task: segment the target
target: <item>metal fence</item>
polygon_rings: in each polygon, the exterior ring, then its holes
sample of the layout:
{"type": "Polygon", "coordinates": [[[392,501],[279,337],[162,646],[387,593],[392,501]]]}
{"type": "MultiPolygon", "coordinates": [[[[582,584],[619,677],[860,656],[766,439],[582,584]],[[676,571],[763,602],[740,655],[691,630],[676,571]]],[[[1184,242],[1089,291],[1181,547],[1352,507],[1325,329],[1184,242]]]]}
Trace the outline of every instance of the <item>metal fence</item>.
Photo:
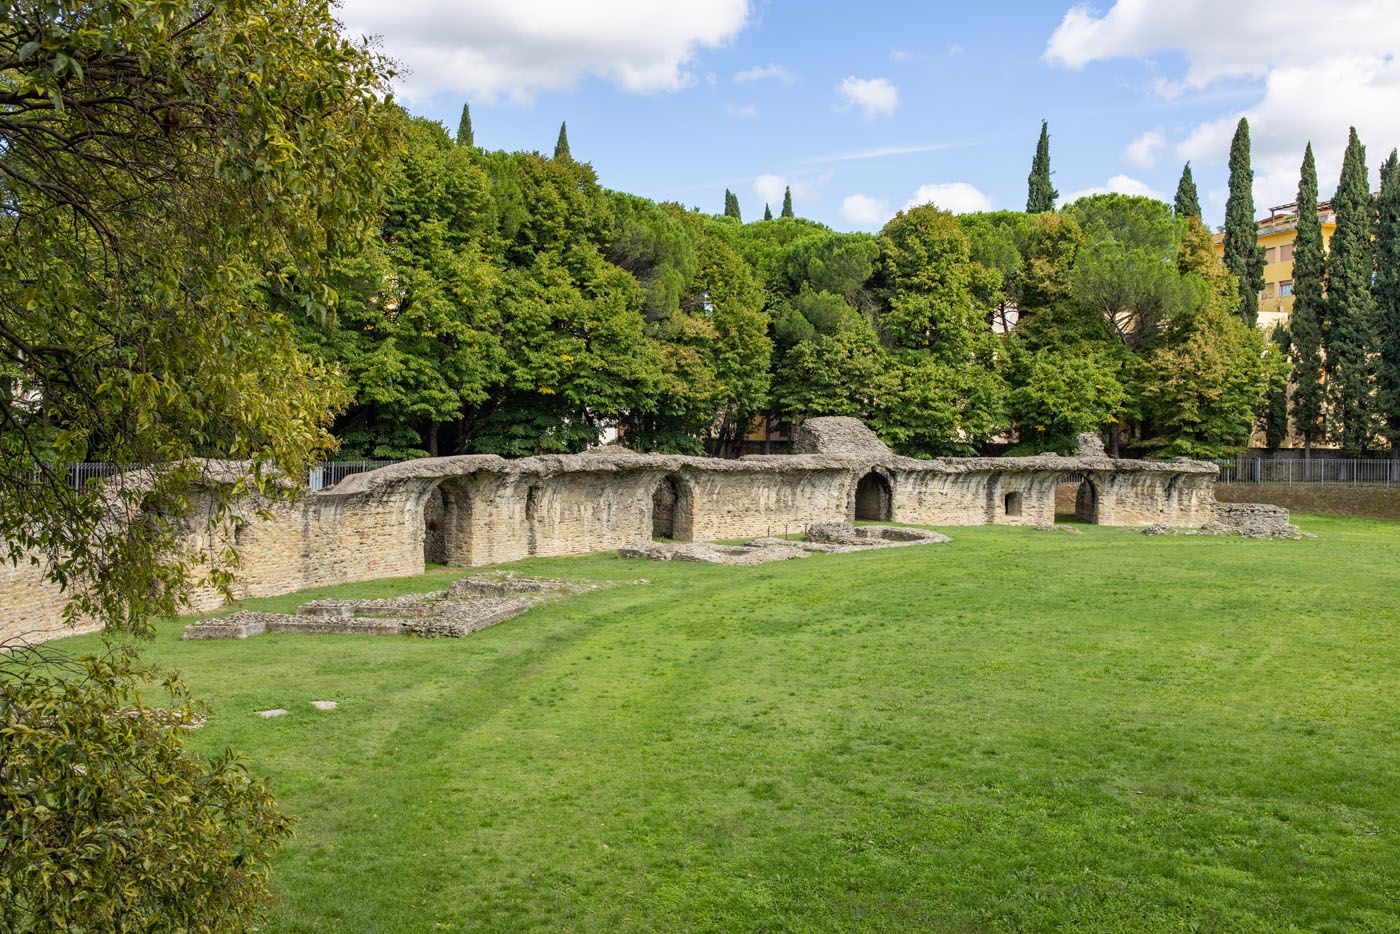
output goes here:
{"type": "Polygon", "coordinates": [[[1219,482],[1237,484],[1332,485],[1400,485],[1400,461],[1388,459],[1359,459],[1321,458],[1306,460],[1245,457],[1219,462],[1221,470],[1219,482]]]}
{"type": "Polygon", "coordinates": [[[395,460],[362,460],[360,461],[341,461],[329,462],[310,469],[308,473],[308,487],[313,491],[319,491],[333,487],[351,475],[372,471],[399,462],[395,460]]]}
{"type": "MultiPolygon", "coordinates": [[[[371,471],[398,462],[394,460],[332,461],[312,468],[308,472],[307,485],[313,491],[320,491],[334,486],[350,475],[371,471]]],[[[75,491],[82,490],[91,483],[107,479],[121,472],[122,468],[118,465],[101,462],[82,462],[68,465],[61,469],[66,485],[75,491]]]]}

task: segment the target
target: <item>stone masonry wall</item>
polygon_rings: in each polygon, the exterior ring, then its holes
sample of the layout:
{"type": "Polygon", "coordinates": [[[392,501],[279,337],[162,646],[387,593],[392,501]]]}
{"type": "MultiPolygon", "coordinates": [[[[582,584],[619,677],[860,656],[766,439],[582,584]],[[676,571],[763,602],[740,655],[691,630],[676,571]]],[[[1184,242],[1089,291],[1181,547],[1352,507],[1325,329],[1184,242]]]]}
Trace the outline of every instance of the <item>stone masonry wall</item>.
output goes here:
{"type": "MultiPolygon", "coordinates": [[[[797,454],[728,460],[639,454],[614,446],[578,454],[508,460],[493,456],[461,456],[410,461],[351,477],[331,489],[272,507],[270,520],[259,519],[251,508],[238,512],[221,534],[233,535],[240,556],[234,591],[237,598],[275,595],[311,587],[423,573],[426,555],[454,566],[474,566],[643,545],[651,541],[653,493],[668,477],[679,493],[674,509],[677,537],[698,540],[739,539],[798,532],[813,524],[854,520],[858,482],[874,471],[889,486],[890,518],[901,523],[948,526],[990,524],[1041,525],[1054,522],[1056,484],[1069,477],[1088,478],[1092,519],[1108,525],[1199,527],[1215,519],[1214,465],[1193,461],[1147,462],[1110,459],[1091,443],[1076,457],[991,458],[916,460],[896,456],[863,425],[852,419],[811,419],[793,440],[797,454]]],[[[0,637],[60,635],[61,594],[43,581],[41,568],[0,566],[0,637]]],[[[196,595],[191,610],[217,607],[219,595],[206,590],[196,595]]],[[[208,551],[213,543],[200,539],[189,547],[208,551]]]]}

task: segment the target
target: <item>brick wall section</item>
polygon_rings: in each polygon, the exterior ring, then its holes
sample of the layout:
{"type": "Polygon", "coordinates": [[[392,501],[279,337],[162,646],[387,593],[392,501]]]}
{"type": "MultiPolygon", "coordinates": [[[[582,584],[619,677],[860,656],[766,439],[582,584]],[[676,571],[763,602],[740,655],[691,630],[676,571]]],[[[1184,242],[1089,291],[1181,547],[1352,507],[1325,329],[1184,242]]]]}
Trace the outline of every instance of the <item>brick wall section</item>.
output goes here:
{"type": "MultiPolygon", "coordinates": [[[[1083,457],[983,458],[922,461],[896,456],[859,422],[848,419],[811,419],[793,447],[801,453],[733,460],[637,454],[615,446],[573,455],[508,460],[490,455],[421,459],[350,477],[333,489],[274,506],[268,521],[241,507],[226,529],[189,541],[190,550],[210,553],[219,535],[232,535],[238,543],[236,598],[268,596],[319,586],[423,573],[426,549],[451,566],[475,566],[508,562],[533,555],[552,556],[610,550],[651,541],[653,492],[669,476],[680,494],[675,510],[677,537],[698,540],[739,539],[798,532],[811,524],[852,520],[859,480],[875,470],[890,484],[892,520],[924,525],[1047,524],[1054,521],[1056,484],[1069,475],[1086,475],[1094,487],[1098,522],[1115,525],[1199,527],[1215,518],[1214,465],[1191,461],[1151,462],[1109,459],[1093,449],[1083,457]],[[1019,514],[1007,514],[1009,493],[1019,514]]],[[[0,636],[60,634],[61,596],[43,581],[40,569],[0,567],[0,636]]],[[[213,609],[221,598],[205,590],[196,595],[190,609],[213,609]]]]}

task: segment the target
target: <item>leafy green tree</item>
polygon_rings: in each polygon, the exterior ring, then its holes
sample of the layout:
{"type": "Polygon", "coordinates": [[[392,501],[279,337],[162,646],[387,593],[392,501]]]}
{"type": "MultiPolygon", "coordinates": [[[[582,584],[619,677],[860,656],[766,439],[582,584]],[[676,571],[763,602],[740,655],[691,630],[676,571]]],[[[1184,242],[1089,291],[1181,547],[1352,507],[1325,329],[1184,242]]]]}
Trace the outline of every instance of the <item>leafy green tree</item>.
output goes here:
{"type": "Polygon", "coordinates": [[[138,666],[133,648],[125,645],[101,657],[87,656],[48,667],[30,664],[31,658],[47,660],[50,654],[29,649],[0,659],[0,744],[5,751],[5,771],[0,783],[0,817],[7,832],[0,853],[0,924],[6,931],[187,931],[234,932],[248,930],[268,901],[268,863],[277,843],[291,831],[264,783],[250,776],[230,751],[204,759],[188,754],[181,738],[185,725],[198,722],[198,712],[176,680],[168,679],[160,707],[142,701],[144,682],[160,681],[159,673],[138,666]]]}
{"type": "Polygon", "coordinates": [[[1184,286],[1192,297],[1165,319],[1160,341],[1141,357],[1136,395],[1145,426],[1143,445],[1163,456],[1225,457],[1245,446],[1271,392],[1281,389],[1286,377],[1286,360],[1258,330],[1241,322],[1234,313],[1238,305],[1238,279],[1216,260],[1209,232],[1197,217],[1187,218],[1177,263],[1184,286]]]}
{"type": "Polygon", "coordinates": [[[766,202],[764,206],[764,211],[763,220],[768,221],[774,220],[771,209],[766,202]]]}
{"type": "Polygon", "coordinates": [[[1079,433],[1101,431],[1118,422],[1127,398],[1127,390],[1121,381],[1122,365],[1114,356],[1112,348],[1077,347],[1066,350],[1049,348],[1034,352],[1013,352],[1006,377],[1013,387],[1008,396],[1009,415],[1017,433],[1018,443],[1011,453],[1024,455],[1048,451],[1069,454],[1075,450],[1075,438],[1079,433]]]}
{"type": "Polygon", "coordinates": [[[793,218],[795,217],[790,186],[785,186],[785,190],[781,212],[781,217],[788,218],[793,218]]]}
{"type": "Polygon", "coordinates": [[[1229,193],[1227,201],[1224,240],[1224,264],[1238,277],[1240,302],[1238,313],[1242,321],[1252,327],[1258,320],[1258,293],[1263,287],[1264,251],[1258,241],[1252,188],[1253,182],[1250,154],[1250,135],[1248,121],[1241,117],[1233,138],[1229,158],[1229,193]]]}
{"type": "Polygon", "coordinates": [[[1118,194],[1087,196],[1066,207],[1063,213],[1079,224],[1087,241],[1077,251],[1070,279],[1070,300],[1081,307],[1098,313],[1125,347],[1136,350],[1151,346],[1165,322],[1192,304],[1196,297],[1176,266],[1180,229],[1166,204],[1149,198],[1118,194]]]}
{"type": "MultiPolygon", "coordinates": [[[[119,4],[11,3],[0,16],[0,364],[7,387],[0,422],[0,536],[7,561],[39,560],[70,599],[69,616],[103,623],[109,633],[151,634],[150,618],[174,614],[198,583],[226,587],[235,543],[224,541],[229,496],[254,491],[271,498],[287,493],[277,476],[299,476],[333,444],[326,425],[346,397],[338,378],[295,347],[289,314],[329,317],[338,269],[372,242],[385,155],[395,141],[381,124],[389,69],[362,45],[343,39],[328,4],[132,0],[119,4]],[[89,459],[152,467],[76,493],[67,487],[60,466],[89,459]],[[218,559],[196,567],[173,546],[183,533],[207,534],[218,559]],[[230,483],[211,482],[200,456],[249,461],[253,470],[230,483]]],[[[230,757],[196,757],[182,746],[183,701],[163,715],[142,704],[135,691],[146,679],[119,648],[98,659],[64,660],[58,647],[8,654],[0,662],[0,749],[0,928],[17,931],[247,929],[267,895],[266,867],[287,828],[262,784],[230,757]]]]}
{"type": "Polygon", "coordinates": [[[608,261],[632,273],[646,294],[645,315],[650,322],[666,317],[678,308],[699,266],[698,236],[694,226],[686,221],[678,204],[659,205],[639,197],[609,191],[610,209],[614,219],[615,231],[605,254],[608,261]]]}
{"type": "Polygon", "coordinates": [[[987,287],[975,297],[988,323],[1004,334],[1010,331],[1017,317],[1019,290],[1023,268],[1023,246],[1030,221],[1039,216],[1007,211],[962,214],[957,219],[969,243],[969,257],[992,274],[985,281],[987,287]]]}
{"type": "Polygon", "coordinates": [[[897,451],[908,456],[925,457],[975,454],[981,445],[1006,427],[1006,386],[1000,375],[985,359],[966,364],[949,364],[930,355],[895,351],[892,362],[875,380],[874,399],[869,419],[878,434],[897,451]]]}
{"type": "Polygon", "coordinates": [[[796,420],[811,416],[840,415],[869,418],[875,391],[875,383],[888,365],[885,353],[873,328],[865,318],[853,315],[831,333],[819,334],[799,342],[778,357],[773,386],[773,398],[776,411],[787,419],[796,420]]]}
{"type": "Polygon", "coordinates": [[[1071,297],[1072,272],[1080,249],[1085,241],[1083,230],[1071,216],[1053,213],[1044,213],[1030,216],[1018,236],[1021,265],[1014,294],[1018,312],[1018,328],[1032,322],[1037,316],[1068,304],[1071,297]]]}
{"type": "Polygon", "coordinates": [[[881,232],[879,239],[880,254],[877,283],[884,305],[880,313],[879,328],[888,345],[931,353],[947,363],[965,363],[976,351],[989,345],[991,336],[973,298],[974,278],[980,267],[971,261],[970,246],[955,216],[930,204],[897,213],[881,232]]]}
{"type": "Polygon", "coordinates": [[[572,159],[567,134],[567,124],[565,120],[561,125],[554,149],[554,159],[562,161],[571,161],[572,159]]]}
{"type": "Polygon", "coordinates": [[[1332,202],[1338,219],[1328,260],[1328,284],[1326,330],[1326,357],[1334,411],[1340,422],[1332,426],[1344,450],[1357,452],[1369,449],[1376,431],[1374,400],[1376,362],[1374,356],[1378,348],[1376,305],[1371,283],[1375,269],[1375,208],[1371,196],[1365,161],[1365,150],[1352,127],[1344,157],[1339,186],[1332,202]]]}
{"type": "Polygon", "coordinates": [[[1380,341],[1377,361],[1378,379],[1377,406],[1381,421],[1381,430],[1391,447],[1392,457],[1400,456],[1400,154],[1393,150],[1382,167],[1382,183],[1378,201],[1377,250],[1377,266],[1374,292],[1377,312],[1377,330],[1380,341]]]}
{"type": "Polygon", "coordinates": [[[464,102],[456,135],[456,141],[458,145],[470,147],[475,145],[469,106],[469,102],[464,102]]]}
{"type": "Polygon", "coordinates": [[[1028,194],[1026,208],[1026,213],[1041,213],[1055,210],[1055,203],[1059,193],[1054,189],[1051,179],[1048,126],[1048,122],[1043,120],[1039,138],[1028,179],[1028,194]]]}
{"type": "Polygon", "coordinates": [[[872,281],[881,300],[878,322],[882,338],[890,348],[891,362],[877,382],[873,418],[882,437],[904,453],[923,456],[972,450],[1005,426],[1005,385],[996,366],[997,341],[986,324],[975,296],[986,292],[987,269],[971,259],[969,244],[956,218],[930,204],[899,212],[881,231],[878,272],[872,281]]]}
{"type": "Polygon", "coordinates": [[[1297,202],[1297,229],[1295,237],[1293,270],[1294,300],[1289,326],[1293,365],[1292,374],[1293,421],[1304,442],[1304,459],[1310,458],[1313,441],[1325,436],[1326,390],[1324,372],[1324,340],[1323,335],[1325,262],[1323,236],[1318,211],[1318,185],[1314,156],[1309,142],[1306,148],[1301,168],[1297,202]]]}
{"type": "Polygon", "coordinates": [[[1265,337],[1214,302],[1207,302],[1199,309],[1172,322],[1164,342],[1143,360],[1141,391],[1143,411],[1154,431],[1144,444],[1161,455],[1211,458],[1230,456],[1246,445],[1269,392],[1284,381],[1286,369],[1283,359],[1271,349],[1265,337]]]}
{"type": "Polygon", "coordinates": [[[302,344],[345,371],[356,400],[335,427],[347,450],[373,457],[400,458],[444,453],[443,429],[488,400],[490,387],[498,382],[503,352],[499,338],[499,271],[492,266],[488,251],[495,213],[488,176],[469,149],[453,144],[440,125],[426,120],[402,118],[403,146],[388,179],[388,210],[381,226],[383,239],[350,263],[335,284],[340,297],[339,327],[330,330],[310,325],[301,328],[302,344]]]}
{"type": "Polygon", "coordinates": [[[1174,204],[1174,214],[1179,217],[1198,217],[1202,216],[1197,188],[1194,182],[1189,160],[1183,169],[1176,192],[1174,204]]]}

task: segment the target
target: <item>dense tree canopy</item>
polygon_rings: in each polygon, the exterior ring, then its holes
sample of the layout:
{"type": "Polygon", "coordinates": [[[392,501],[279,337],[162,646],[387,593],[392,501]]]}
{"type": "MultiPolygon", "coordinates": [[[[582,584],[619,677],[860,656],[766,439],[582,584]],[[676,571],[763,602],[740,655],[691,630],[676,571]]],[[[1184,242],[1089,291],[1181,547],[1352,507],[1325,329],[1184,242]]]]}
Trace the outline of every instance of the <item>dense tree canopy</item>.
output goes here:
{"type": "MultiPolygon", "coordinates": [[[[293,340],[296,321],[330,322],[346,270],[379,276],[374,238],[384,160],[398,139],[382,108],[389,71],[367,48],[342,38],[328,3],[311,0],[267,4],[230,0],[135,0],[96,4],[24,1],[0,9],[0,441],[0,535],[6,560],[36,562],[68,593],[68,612],[106,625],[109,634],[149,634],[152,617],[172,615],[197,582],[226,586],[235,543],[220,520],[233,493],[286,494],[278,475],[299,476],[333,444],[327,423],[348,398],[336,364],[318,363],[293,340]],[[83,460],[109,460],[125,472],[78,492],[67,487],[62,467],[83,460]],[[172,547],[187,532],[209,543],[198,563],[172,547]],[[242,460],[237,471],[206,471],[200,456],[242,460]]],[[[267,862],[288,829],[262,781],[248,774],[233,756],[199,757],[184,749],[182,723],[193,714],[172,678],[173,706],[156,710],[141,700],[156,679],[122,646],[100,658],[62,659],[60,649],[0,651],[0,927],[7,931],[248,930],[265,897],[267,862]]]]}

